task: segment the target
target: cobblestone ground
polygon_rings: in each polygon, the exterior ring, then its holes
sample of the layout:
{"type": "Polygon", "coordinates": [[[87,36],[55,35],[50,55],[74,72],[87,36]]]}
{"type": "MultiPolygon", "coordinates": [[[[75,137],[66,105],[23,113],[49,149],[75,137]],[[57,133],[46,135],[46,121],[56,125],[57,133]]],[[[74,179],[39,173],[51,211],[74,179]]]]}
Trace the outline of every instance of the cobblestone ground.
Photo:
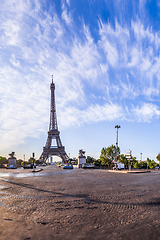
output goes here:
{"type": "Polygon", "coordinates": [[[54,239],[133,239],[147,240],[154,239],[160,239],[160,193],[159,189],[160,183],[160,171],[153,171],[148,173],[130,174],[108,172],[107,170],[94,169],[90,170],[74,169],[69,171],[53,166],[48,166],[38,173],[33,173],[29,170],[19,169],[14,170],[0,169],[0,239],[20,240],[29,239],[33,240],[38,239],[43,239],[47,240],[54,239]]]}

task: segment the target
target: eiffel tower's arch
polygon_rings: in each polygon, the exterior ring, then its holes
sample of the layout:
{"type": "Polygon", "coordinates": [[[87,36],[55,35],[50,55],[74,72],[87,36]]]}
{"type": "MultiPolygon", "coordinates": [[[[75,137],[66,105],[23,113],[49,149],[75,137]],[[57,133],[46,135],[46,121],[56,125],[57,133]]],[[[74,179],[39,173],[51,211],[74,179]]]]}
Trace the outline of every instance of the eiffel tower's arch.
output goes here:
{"type": "Polygon", "coordinates": [[[58,127],[56,114],[55,97],[55,85],[53,82],[53,74],[52,76],[52,82],[50,86],[51,92],[51,101],[50,118],[50,122],[49,126],[48,137],[46,143],[44,148],[43,146],[43,151],[40,157],[40,161],[41,160],[44,162],[46,162],[49,157],[53,156],[57,156],[61,158],[64,163],[68,161],[70,159],[65,151],[65,147],[62,144],[60,137],[60,132],[58,131],[58,127]],[[51,144],[54,142],[54,145],[51,144]]]}

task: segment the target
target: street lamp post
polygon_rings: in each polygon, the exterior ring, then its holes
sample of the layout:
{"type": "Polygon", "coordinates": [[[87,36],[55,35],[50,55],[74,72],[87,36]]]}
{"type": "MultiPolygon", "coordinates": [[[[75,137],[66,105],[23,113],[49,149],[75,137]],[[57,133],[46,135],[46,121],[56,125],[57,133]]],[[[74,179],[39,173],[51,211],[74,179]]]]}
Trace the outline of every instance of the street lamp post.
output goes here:
{"type": "Polygon", "coordinates": [[[142,160],[142,153],[140,153],[141,155],[141,162],[142,160]]]}
{"type": "Polygon", "coordinates": [[[117,128],[116,134],[117,133],[116,146],[116,154],[115,158],[116,164],[116,170],[117,168],[117,162],[118,148],[118,130],[121,126],[120,125],[116,125],[115,128],[117,128]]]}
{"type": "Polygon", "coordinates": [[[25,165],[25,154],[24,157],[23,168],[25,165]]]}
{"type": "Polygon", "coordinates": [[[148,164],[149,158],[147,158],[147,172],[148,170],[148,164]]]}
{"type": "Polygon", "coordinates": [[[34,161],[35,153],[32,153],[33,159],[33,173],[35,171],[34,166],[34,161]]]}

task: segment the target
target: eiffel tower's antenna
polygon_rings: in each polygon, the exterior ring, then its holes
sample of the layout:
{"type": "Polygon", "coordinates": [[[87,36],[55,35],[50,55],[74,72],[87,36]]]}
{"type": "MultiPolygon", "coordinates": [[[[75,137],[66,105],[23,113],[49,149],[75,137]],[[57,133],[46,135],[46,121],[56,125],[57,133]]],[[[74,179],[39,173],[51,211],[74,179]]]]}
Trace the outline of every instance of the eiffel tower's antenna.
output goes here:
{"type": "Polygon", "coordinates": [[[55,84],[53,82],[53,74],[52,77],[52,82],[50,86],[51,92],[51,107],[50,111],[51,109],[50,116],[50,121],[49,130],[58,130],[57,120],[56,113],[55,98],[55,84]]]}

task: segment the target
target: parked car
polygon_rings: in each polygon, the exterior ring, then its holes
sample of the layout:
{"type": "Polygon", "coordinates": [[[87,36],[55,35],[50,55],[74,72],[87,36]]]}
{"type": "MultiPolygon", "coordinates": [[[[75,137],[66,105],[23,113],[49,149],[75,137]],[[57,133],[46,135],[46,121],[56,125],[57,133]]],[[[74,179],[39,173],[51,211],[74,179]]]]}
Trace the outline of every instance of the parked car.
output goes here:
{"type": "Polygon", "coordinates": [[[159,167],[155,167],[155,170],[159,170],[159,167]]]}
{"type": "Polygon", "coordinates": [[[88,163],[84,163],[83,165],[82,163],[82,168],[85,169],[92,169],[96,166],[94,164],[88,163]]]}
{"type": "Polygon", "coordinates": [[[73,165],[72,164],[68,164],[64,166],[63,169],[73,169],[73,165]]]}
{"type": "MultiPolygon", "coordinates": [[[[26,169],[33,169],[33,164],[27,164],[29,165],[24,165],[23,168],[26,169]]],[[[34,164],[34,168],[36,168],[36,164],[34,164]]]]}
{"type": "Polygon", "coordinates": [[[9,165],[5,168],[8,169],[16,169],[16,166],[12,165],[9,165]]]}

